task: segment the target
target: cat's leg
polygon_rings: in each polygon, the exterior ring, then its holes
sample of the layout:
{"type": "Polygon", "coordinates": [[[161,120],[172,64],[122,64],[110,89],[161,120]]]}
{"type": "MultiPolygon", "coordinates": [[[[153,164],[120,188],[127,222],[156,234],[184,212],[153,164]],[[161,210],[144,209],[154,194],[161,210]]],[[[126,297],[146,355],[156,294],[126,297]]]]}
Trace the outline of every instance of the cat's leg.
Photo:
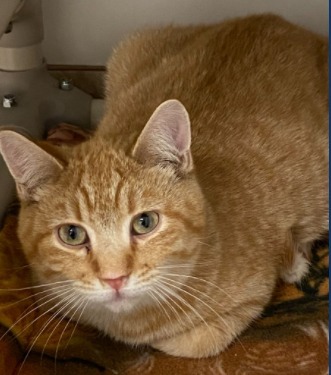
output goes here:
{"type": "Polygon", "coordinates": [[[170,355],[182,357],[195,358],[201,358],[215,355],[224,350],[234,337],[223,333],[219,329],[212,326],[207,327],[207,326],[203,324],[194,329],[167,339],[159,341],[151,346],[170,355]]]}
{"type": "Polygon", "coordinates": [[[327,167],[324,168],[322,177],[320,179],[320,184],[323,188],[320,196],[316,196],[316,201],[314,201],[315,196],[312,192],[310,195],[312,200],[305,203],[305,207],[308,207],[308,211],[303,215],[301,219],[297,221],[287,233],[285,244],[285,249],[282,268],[279,276],[286,282],[291,283],[299,282],[302,278],[308,274],[311,256],[311,250],[315,241],[323,239],[329,230],[328,194],[327,193],[325,178],[327,175],[327,167]]]}
{"type": "Polygon", "coordinates": [[[211,324],[203,323],[195,328],[167,339],[161,340],[152,344],[151,346],[156,349],[160,350],[170,355],[191,358],[202,358],[216,355],[226,349],[230,344],[249,324],[254,318],[261,313],[262,309],[254,307],[254,312],[255,310],[254,317],[247,317],[228,316],[222,317],[222,322],[218,326],[211,324]]]}
{"type": "Polygon", "coordinates": [[[281,279],[287,283],[294,283],[299,282],[302,278],[308,274],[309,268],[309,257],[311,246],[310,244],[304,244],[297,247],[297,250],[292,252],[290,259],[287,263],[283,268],[280,274],[281,279]]]}
{"type": "Polygon", "coordinates": [[[292,231],[289,231],[286,242],[285,247],[285,252],[283,260],[283,266],[281,270],[280,275],[281,279],[287,283],[294,283],[298,282],[309,272],[310,258],[311,252],[312,242],[301,243],[297,240],[292,231]]]}

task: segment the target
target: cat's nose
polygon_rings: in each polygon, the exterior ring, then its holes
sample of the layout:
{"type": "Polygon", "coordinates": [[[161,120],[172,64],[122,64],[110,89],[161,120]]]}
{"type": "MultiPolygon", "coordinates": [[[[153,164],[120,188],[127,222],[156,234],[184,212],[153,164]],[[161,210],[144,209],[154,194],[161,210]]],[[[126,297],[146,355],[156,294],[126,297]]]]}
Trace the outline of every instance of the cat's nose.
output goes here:
{"type": "Polygon", "coordinates": [[[118,291],[124,286],[127,281],[128,277],[128,275],[124,275],[116,278],[107,278],[102,280],[105,282],[111,287],[117,291],[118,291]]]}

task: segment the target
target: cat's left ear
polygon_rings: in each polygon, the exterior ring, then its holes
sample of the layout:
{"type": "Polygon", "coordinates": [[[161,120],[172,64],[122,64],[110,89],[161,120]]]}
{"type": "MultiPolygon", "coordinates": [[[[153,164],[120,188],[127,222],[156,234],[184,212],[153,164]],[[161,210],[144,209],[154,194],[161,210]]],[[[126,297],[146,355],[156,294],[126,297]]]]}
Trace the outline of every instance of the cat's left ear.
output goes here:
{"type": "Polygon", "coordinates": [[[185,107],[177,100],[169,100],[164,102],[155,110],[139,137],[133,150],[133,156],[141,163],[153,166],[156,165],[172,165],[177,171],[184,174],[190,172],[193,168],[193,163],[190,149],[191,141],[190,119],[185,107]]]}
{"type": "Polygon", "coordinates": [[[0,130],[0,151],[7,166],[16,183],[16,185],[19,197],[24,201],[36,201],[36,192],[44,183],[58,175],[62,169],[62,165],[58,162],[56,158],[49,154],[24,136],[11,130],[0,130]]]}

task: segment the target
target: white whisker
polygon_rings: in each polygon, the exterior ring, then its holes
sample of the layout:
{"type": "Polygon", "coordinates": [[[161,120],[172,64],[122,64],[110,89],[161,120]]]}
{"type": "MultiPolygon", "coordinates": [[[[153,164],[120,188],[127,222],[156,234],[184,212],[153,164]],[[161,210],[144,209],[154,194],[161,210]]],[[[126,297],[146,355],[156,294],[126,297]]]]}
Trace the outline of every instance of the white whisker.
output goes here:
{"type": "MultiPolygon", "coordinates": [[[[179,295],[176,292],[175,297],[178,299],[188,307],[193,313],[195,315],[204,323],[213,338],[215,345],[217,345],[216,337],[215,336],[210,327],[210,326],[197,310],[196,308],[195,308],[183,298],[179,295]]],[[[184,312],[185,314],[190,320],[194,329],[195,325],[196,326],[188,315],[188,314],[184,312]]],[[[166,289],[169,291],[172,289],[168,288],[166,289]]],[[[164,283],[163,281],[162,284],[164,283]]]]}
{"type": "Polygon", "coordinates": [[[164,297],[160,295],[157,291],[153,291],[151,290],[147,292],[156,302],[158,306],[161,310],[161,314],[162,312],[162,310],[168,319],[171,324],[172,320],[168,313],[166,309],[159,300],[158,297],[162,298],[164,301],[164,297]]]}
{"type": "Polygon", "coordinates": [[[29,268],[30,266],[30,264],[26,264],[26,265],[16,267],[8,268],[1,268],[0,270],[1,272],[6,271],[15,271],[20,270],[25,268],[29,268]]]}
{"type": "MultiPolygon", "coordinates": [[[[73,293],[73,294],[60,302],[54,306],[38,317],[35,321],[39,319],[44,315],[51,311],[54,308],[61,303],[66,302],[64,306],[58,311],[49,318],[46,323],[39,332],[38,334],[33,341],[29,348],[19,369],[18,374],[19,375],[25,363],[35,344],[38,340],[41,335],[46,329],[49,325],[60,313],[63,309],[67,307],[67,305],[71,303],[71,302],[75,299],[71,297],[75,297],[75,293],[73,293]]],[[[30,326],[33,322],[29,325],[30,326]]]]}
{"type": "MultiPolygon", "coordinates": [[[[36,307],[30,311],[19,318],[16,322],[12,324],[0,338],[0,342],[4,337],[9,332],[21,321],[29,315],[35,311],[39,308],[56,299],[72,291],[72,289],[68,289],[70,290],[66,290],[62,293],[53,297],[40,305],[39,303],[37,307],[36,307]]],[[[23,332],[37,320],[39,319],[39,317],[35,319],[25,328],[25,329],[20,332],[17,336],[21,334],[23,332]]],[[[44,312],[44,314],[42,316],[46,314],[44,312]]],[[[54,293],[52,294],[57,294],[55,293],[54,293]]],[[[45,297],[42,298],[45,299],[45,297]]],[[[39,302],[38,300],[37,304],[39,302]]]]}
{"type": "Polygon", "coordinates": [[[223,289],[221,288],[217,285],[216,284],[202,278],[185,274],[185,275],[170,273],[166,273],[165,276],[166,276],[185,277],[199,281],[201,281],[215,288],[219,291],[223,293],[233,301],[233,302],[238,303],[238,301],[234,300],[232,296],[223,289]]]}
{"type": "Polygon", "coordinates": [[[212,248],[214,247],[210,244],[197,240],[198,243],[212,248]]]}
{"type": "MultiPolygon", "coordinates": [[[[183,283],[161,276],[159,277],[163,279],[163,280],[167,280],[169,282],[163,281],[163,282],[168,285],[175,288],[180,290],[188,295],[189,295],[197,300],[205,306],[217,316],[231,332],[231,328],[224,318],[214,309],[203,300],[195,295],[187,291],[182,287],[177,286],[172,283],[176,283],[180,285],[190,289],[203,295],[203,296],[213,300],[215,302],[213,299],[206,294],[198,290],[183,283]]],[[[238,341],[241,345],[245,351],[247,351],[246,350],[242,343],[238,337],[238,341]]]]}
{"type": "MultiPolygon", "coordinates": [[[[7,305],[4,305],[0,308],[6,309],[13,306],[17,304],[25,301],[31,298],[34,298],[39,295],[42,294],[53,292],[54,292],[54,290],[61,290],[68,287],[67,285],[62,285],[53,288],[47,289],[44,290],[36,293],[33,293],[27,297],[24,298],[19,300],[20,301],[13,302],[7,305]]],[[[41,298],[41,299],[34,303],[37,303],[44,298],[41,298]]]]}
{"type": "MultiPolygon", "coordinates": [[[[89,302],[89,301],[87,298],[85,305],[82,309],[80,314],[77,320],[76,319],[76,323],[72,332],[65,346],[65,350],[66,349],[70,342],[72,338],[82,316],[89,302]]],[[[73,319],[71,318],[70,318],[69,322],[73,319]]]]}
{"type": "MultiPolygon", "coordinates": [[[[55,326],[46,341],[41,354],[41,361],[44,354],[45,349],[51,337],[54,333],[57,328],[70,312],[71,311],[76,307],[83,298],[81,297],[78,301],[77,300],[71,308],[65,313],[63,314],[61,318],[55,326]]],[[[53,313],[54,318],[58,316],[66,307],[74,301],[74,298],[73,298],[63,306],[55,315],[53,313]]],[[[65,329],[67,326],[66,324],[65,329]]]]}
{"type": "Polygon", "coordinates": [[[63,281],[60,281],[51,283],[36,285],[28,287],[21,288],[7,289],[0,289],[0,292],[7,292],[20,291],[32,289],[46,287],[51,286],[57,284],[61,284],[73,282],[75,280],[67,280],[63,281]]]}
{"type": "MultiPolygon", "coordinates": [[[[235,300],[231,295],[222,288],[221,288],[217,285],[209,281],[199,277],[188,275],[183,275],[171,273],[165,273],[164,276],[165,276],[186,277],[192,279],[203,282],[215,288],[219,291],[223,293],[225,295],[232,301],[236,304],[236,305],[240,303],[240,301],[235,300]]],[[[223,308],[223,305],[211,297],[206,293],[203,293],[201,290],[180,282],[171,278],[170,280],[175,282],[178,284],[184,285],[189,288],[202,294],[209,299],[219,306],[223,308]]],[[[247,311],[243,306],[242,310],[247,312],[249,315],[249,311],[247,311]]]]}
{"type": "Polygon", "coordinates": [[[177,318],[179,323],[180,323],[184,330],[186,329],[186,325],[179,313],[174,306],[171,305],[171,303],[174,304],[185,314],[184,310],[181,307],[181,306],[176,303],[173,298],[169,295],[169,291],[167,291],[165,287],[164,289],[161,285],[161,283],[157,283],[157,284],[155,287],[155,288],[159,293],[162,298],[164,293],[165,298],[163,300],[169,307],[171,311],[173,311],[177,318]]]}
{"type": "MultiPolygon", "coordinates": [[[[174,299],[169,296],[169,294],[173,296],[175,298],[180,301],[185,305],[190,308],[192,307],[187,305],[189,305],[188,302],[183,299],[174,291],[168,288],[161,282],[159,283],[157,283],[157,285],[172,302],[181,310],[184,315],[189,321],[191,323],[192,327],[195,327],[195,325],[191,318],[187,313],[174,299]]],[[[183,322],[182,319],[176,309],[173,311],[175,311],[180,321],[183,322]]],[[[187,328],[186,325],[187,324],[182,324],[184,328],[187,328]]]]}

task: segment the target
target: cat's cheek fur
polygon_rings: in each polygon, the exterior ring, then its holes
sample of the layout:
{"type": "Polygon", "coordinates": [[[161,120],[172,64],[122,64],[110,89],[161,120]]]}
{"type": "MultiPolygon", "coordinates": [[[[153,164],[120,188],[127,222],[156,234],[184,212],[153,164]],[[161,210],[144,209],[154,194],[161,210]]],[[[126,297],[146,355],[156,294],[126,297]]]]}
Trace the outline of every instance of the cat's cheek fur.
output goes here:
{"type": "Polygon", "coordinates": [[[43,284],[61,281],[67,279],[82,279],[82,276],[86,275],[86,252],[84,249],[76,250],[65,250],[60,247],[54,235],[52,228],[48,228],[41,220],[38,220],[39,216],[34,207],[22,209],[21,212],[20,221],[29,222],[29,226],[23,225],[19,225],[19,229],[18,233],[21,243],[24,244],[24,253],[30,264],[33,272],[33,276],[37,278],[43,284]],[[74,262],[76,267],[69,267],[74,262]]]}

